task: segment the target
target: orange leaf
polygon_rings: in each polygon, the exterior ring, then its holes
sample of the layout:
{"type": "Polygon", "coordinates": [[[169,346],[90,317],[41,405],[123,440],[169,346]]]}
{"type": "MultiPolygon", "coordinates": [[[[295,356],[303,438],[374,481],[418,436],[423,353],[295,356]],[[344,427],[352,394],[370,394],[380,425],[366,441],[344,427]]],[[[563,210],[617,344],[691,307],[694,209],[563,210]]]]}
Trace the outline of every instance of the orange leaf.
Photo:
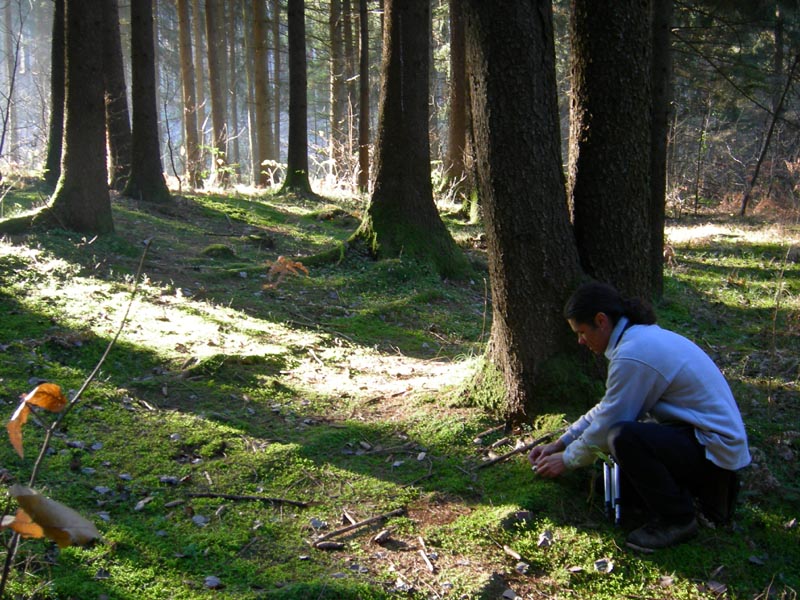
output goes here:
{"type": "Polygon", "coordinates": [[[2,520],[2,527],[11,529],[25,538],[39,538],[46,537],[43,528],[34,522],[28,514],[23,509],[18,508],[15,516],[5,516],[2,520]]]}
{"type": "Polygon", "coordinates": [[[61,391],[60,386],[50,383],[42,383],[24,397],[7,424],[7,428],[10,442],[20,457],[24,458],[24,453],[22,441],[22,427],[27,421],[30,411],[30,404],[52,412],[59,412],[66,406],[67,400],[61,391]]]}
{"type": "Polygon", "coordinates": [[[14,496],[21,507],[14,517],[5,517],[2,522],[2,527],[10,527],[24,537],[45,537],[57,543],[59,547],[66,547],[72,545],[84,545],[95,539],[101,537],[94,524],[67,506],[43,496],[33,489],[16,484],[9,488],[10,495],[14,496]]]}
{"type": "Polygon", "coordinates": [[[67,405],[67,399],[63,394],[60,387],[56,384],[48,383],[42,383],[32,390],[23,400],[29,404],[38,406],[52,412],[59,412],[67,405]]]}

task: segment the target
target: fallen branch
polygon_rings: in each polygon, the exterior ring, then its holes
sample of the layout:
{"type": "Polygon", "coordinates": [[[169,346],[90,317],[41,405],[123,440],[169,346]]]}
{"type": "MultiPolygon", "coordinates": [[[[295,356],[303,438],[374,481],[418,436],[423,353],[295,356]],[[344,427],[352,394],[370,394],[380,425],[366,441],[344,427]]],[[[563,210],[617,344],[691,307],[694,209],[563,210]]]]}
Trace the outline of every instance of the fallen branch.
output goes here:
{"type": "Polygon", "coordinates": [[[538,438],[527,444],[521,445],[506,453],[484,462],[478,465],[475,470],[481,469],[503,461],[517,454],[528,451],[550,439],[561,431],[554,431],[546,434],[538,438]]]}
{"type": "Polygon", "coordinates": [[[255,501],[268,502],[274,504],[286,504],[301,507],[308,507],[310,503],[283,498],[249,495],[240,495],[220,493],[203,492],[187,493],[187,497],[202,498],[218,498],[232,500],[255,501]]]}
{"type": "Polygon", "coordinates": [[[313,542],[312,546],[317,547],[322,542],[336,536],[390,517],[401,515],[406,511],[403,507],[383,514],[374,516],[358,522],[345,526],[322,535],[313,542]]]}

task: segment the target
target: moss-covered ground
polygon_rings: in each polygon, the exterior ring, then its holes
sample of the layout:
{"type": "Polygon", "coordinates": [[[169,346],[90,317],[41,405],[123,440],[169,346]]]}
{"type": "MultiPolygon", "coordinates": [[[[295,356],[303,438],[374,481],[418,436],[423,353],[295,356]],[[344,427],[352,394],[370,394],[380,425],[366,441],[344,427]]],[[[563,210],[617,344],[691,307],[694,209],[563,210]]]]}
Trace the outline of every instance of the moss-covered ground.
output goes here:
{"type": "MultiPolygon", "coordinates": [[[[62,231],[33,232],[0,240],[0,407],[8,420],[23,395],[44,379],[76,391],[99,361],[131,306],[120,338],[53,440],[34,487],[93,520],[103,537],[94,546],[59,548],[47,540],[23,540],[7,582],[8,597],[45,599],[350,598],[502,598],[513,592],[521,598],[796,598],[800,586],[799,381],[800,334],[800,229],[791,223],[687,218],[668,227],[675,259],[666,265],[666,294],[657,308],[662,322],[694,339],[712,354],[732,384],[746,421],[755,461],[747,471],[734,525],[719,529],[704,528],[694,541],[653,555],[639,555],[624,547],[625,530],[607,523],[596,488],[598,470],[577,471],[556,482],[536,479],[521,455],[487,468],[477,468],[487,457],[556,428],[579,413],[580,405],[565,398],[495,449],[488,447],[504,437],[496,420],[462,401],[459,389],[479,366],[492,316],[478,227],[447,218],[455,238],[470,256],[475,276],[463,281],[442,281],[431,269],[401,258],[376,262],[350,251],[337,262],[317,264],[308,259],[345,241],[358,225],[364,205],[354,201],[309,202],[268,194],[186,195],[161,208],[114,198],[115,235],[93,238],[62,231]],[[317,549],[310,542],[349,523],[391,513],[388,517],[331,537],[337,548],[317,549]],[[385,528],[389,539],[379,544],[372,538],[385,528]],[[145,255],[135,295],[135,273],[145,255]],[[292,265],[308,261],[308,274],[292,265]]],[[[0,478],[4,487],[28,481],[50,414],[35,414],[24,428],[24,459],[0,442],[0,478]]],[[[30,190],[6,196],[6,216],[40,202],[30,190]]]]}

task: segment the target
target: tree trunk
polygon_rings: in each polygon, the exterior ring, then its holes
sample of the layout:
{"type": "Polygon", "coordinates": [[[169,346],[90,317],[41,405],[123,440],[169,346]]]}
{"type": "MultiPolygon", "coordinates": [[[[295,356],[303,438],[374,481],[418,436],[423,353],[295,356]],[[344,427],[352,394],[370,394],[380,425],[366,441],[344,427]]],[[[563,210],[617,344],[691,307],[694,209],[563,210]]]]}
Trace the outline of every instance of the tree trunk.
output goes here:
{"type": "Polygon", "coordinates": [[[653,0],[653,18],[652,23],[653,51],[651,76],[653,94],[650,178],[651,187],[650,228],[650,259],[652,290],[654,298],[659,298],[663,295],[664,234],[667,175],[667,153],[672,101],[672,66],[671,29],[674,0],[653,0]]]}
{"type": "Polygon", "coordinates": [[[466,259],[453,240],[437,212],[432,193],[428,125],[428,23],[430,16],[429,0],[386,0],[385,5],[385,22],[382,67],[382,78],[376,147],[374,189],[364,220],[353,238],[365,240],[375,257],[407,256],[431,263],[442,276],[464,276],[468,269],[466,259]]]}
{"type": "Polygon", "coordinates": [[[266,28],[266,14],[264,0],[253,0],[253,38],[254,60],[254,85],[256,144],[254,157],[258,172],[257,187],[265,187],[270,183],[267,169],[262,166],[271,156],[273,147],[272,132],[272,124],[270,120],[270,111],[268,89],[267,45],[266,28]]]}
{"type": "Polygon", "coordinates": [[[0,138],[0,155],[5,157],[12,164],[17,161],[18,148],[17,129],[17,112],[14,97],[15,85],[19,68],[20,52],[20,42],[22,34],[22,28],[20,23],[19,31],[14,32],[17,28],[14,24],[12,2],[7,0],[4,9],[5,30],[4,34],[5,44],[5,60],[7,72],[7,80],[8,88],[3,93],[6,104],[3,111],[3,125],[2,138],[0,138]]]}
{"type": "Polygon", "coordinates": [[[331,0],[329,16],[329,30],[331,49],[330,82],[330,119],[329,154],[335,168],[333,175],[337,176],[344,164],[347,135],[346,115],[348,102],[345,65],[343,30],[343,19],[340,0],[331,0]]]}
{"type": "Polygon", "coordinates": [[[160,154],[157,111],[152,0],[131,0],[132,95],[133,113],[131,174],[123,193],[127,196],[150,202],[164,203],[170,200],[170,194],[164,178],[160,154]]]}
{"type": "Polygon", "coordinates": [[[307,119],[307,75],[305,29],[305,15],[304,0],[288,0],[289,68],[290,89],[289,94],[289,133],[286,178],[280,193],[293,192],[305,195],[311,195],[311,189],[308,170],[307,119]]]}
{"type": "Polygon", "coordinates": [[[212,148],[212,160],[216,183],[220,185],[228,185],[226,148],[227,138],[226,118],[227,112],[225,86],[223,77],[224,67],[224,36],[222,32],[221,4],[215,0],[205,0],[205,7],[207,49],[213,135],[212,148]]]}
{"type": "Polygon", "coordinates": [[[65,0],[55,0],[51,42],[50,106],[51,106],[46,157],[44,168],[44,178],[48,189],[55,189],[61,173],[61,163],[63,142],[65,91],[65,0]]]}
{"type": "Polygon", "coordinates": [[[560,137],[556,87],[555,60],[551,0],[518,0],[505,3],[502,11],[483,0],[464,0],[466,23],[467,67],[470,80],[472,128],[475,138],[478,187],[485,217],[493,316],[489,358],[502,375],[506,394],[505,415],[512,423],[534,414],[543,397],[552,392],[546,383],[553,370],[547,367],[561,352],[573,352],[576,346],[562,317],[562,306],[581,276],[577,251],[569,221],[561,161],[560,137]]]}
{"type": "Polygon", "coordinates": [[[760,171],[760,169],[766,156],[776,123],[780,114],[783,109],[783,104],[787,93],[791,87],[794,74],[800,60],[800,52],[795,56],[788,73],[783,91],[777,103],[770,116],[769,124],[763,140],[757,161],[752,175],[745,187],[745,191],[741,203],[740,214],[741,218],[745,216],[749,201],[760,171]]]}
{"type": "Polygon", "coordinates": [[[198,134],[196,87],[191,34],[191,26],[189,6],[189,0],[177,0],[180,62],[183,99],[183,117],[186,163],[185,174],[187,182],[190,188],[202,188],[202,181],[200,161],[200,150],[198,134]]]}
{"type": "Polygon", "coordinates": [[[445,165],[445,180],[458,185],[465,180],[464,154],[466,143],[466,91],[465,38],[463,18],[463,0],[449,0],[450,22],[450,55],[449,116],[447,153],[445,165]]]}
{"type": "Polygon", "coordinates": [[[201,173],[206,165],[207,152],[203,149],[206,144],[205,130],[206,126],[206,108],[205,81],[204,74],[206,70],[204,66],[205,49],[203,44],[205,19],[202,13],[200,0],[192,0],[192,23],[194,50],[193,54],[196,91],[196,108],[198,128],[198,140],[200,148],[199,165],[201,173]]]}
{"type": "Polygon", "coordinates": [[[280,0],[272,0],[272,27],[274,72],[273,99],[273,120],[274,130],[273,141],[274,145],[271,158],[276,162],[280,162],[281,151],[281,109],[282,103],[281,92],[282,48],[280,32],[280,0]]]}
{"type": "Polygon", "coordinates": [[[358,137],[359,151],[358,155],[359,165],[358,185],[361,192],[367,192],[369,188],[370,168],[370,156],[369,152],[370,136],[370,113],[369,38],[367,0],[359,0],[360,45],[359,60],[359,126],[358,137]]]}
{"type": "Polygon", "coordinates": [[[237,19],[236,0],[229,0],[227,17],[228,25],[227,37],[228,61],[228,71],[230,75],[226,89],[229,99],[229,114],[230,120],[228,128],[228,149],[227,153],[229,160],[231,172],[239,178],[240,170],[239,120],[237,96],[238,86],[238,75],[239,71],[237,63],[236,52],[237,45],[236,41],[237,19]]]}
{"type": "Polygon", "coordinates": [[[652,57],[649,0],[621,0],[607,4],[590,0],[571,0],[572,75],[572,106],[570,140],[570,196],[574,213],[574,226],[582,268],[594,278],[615,285],[624,295],[651,297],[653,292],[650,241],[650,164],[652,103],[650,73],[652,57]]]}
{"type": "Polygon", "coordinates": [[[102,11],[82,0],[67,0],[65,6],[66,26],[65,133],[61,174],[48,210],[41,212],[38,220],[80,232],[100,234],[113,232],[114,228],[107,182],[105,120],[102,49],[102,36],[98,34],[103,28],[102,11]]]}
{"type": "Polygon", "coordinates": [[[103,0],[102,5],[103,17],[105,25],[103,29],[105,102],[109,157],[108,166],[110,186],[114,189],[121,190],[125,187],[131,171],[132,134],[128,103],[120,34],[118,0],[103,0]]]}

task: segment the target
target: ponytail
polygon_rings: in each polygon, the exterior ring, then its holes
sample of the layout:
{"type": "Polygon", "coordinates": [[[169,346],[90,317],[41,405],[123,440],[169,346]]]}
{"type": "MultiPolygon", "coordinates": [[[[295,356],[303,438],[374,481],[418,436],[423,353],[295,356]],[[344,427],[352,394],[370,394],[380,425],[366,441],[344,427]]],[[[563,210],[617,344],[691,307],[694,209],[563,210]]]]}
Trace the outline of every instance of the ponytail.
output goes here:
{"type": "Polygon", "coordinates": [[[607,284],[596,282],[590,282],[582,285],[575,291],[567,302],[564,309],[564,317],[580,323],[592,324],[596,315],[600,313],[606,314],[614,325],[624,316],[629,319],[631,324],[643,324],[647,325],[656,323],[656,316],[651,304],[639,298],[623,298],[615,288],[607,284]]]}

